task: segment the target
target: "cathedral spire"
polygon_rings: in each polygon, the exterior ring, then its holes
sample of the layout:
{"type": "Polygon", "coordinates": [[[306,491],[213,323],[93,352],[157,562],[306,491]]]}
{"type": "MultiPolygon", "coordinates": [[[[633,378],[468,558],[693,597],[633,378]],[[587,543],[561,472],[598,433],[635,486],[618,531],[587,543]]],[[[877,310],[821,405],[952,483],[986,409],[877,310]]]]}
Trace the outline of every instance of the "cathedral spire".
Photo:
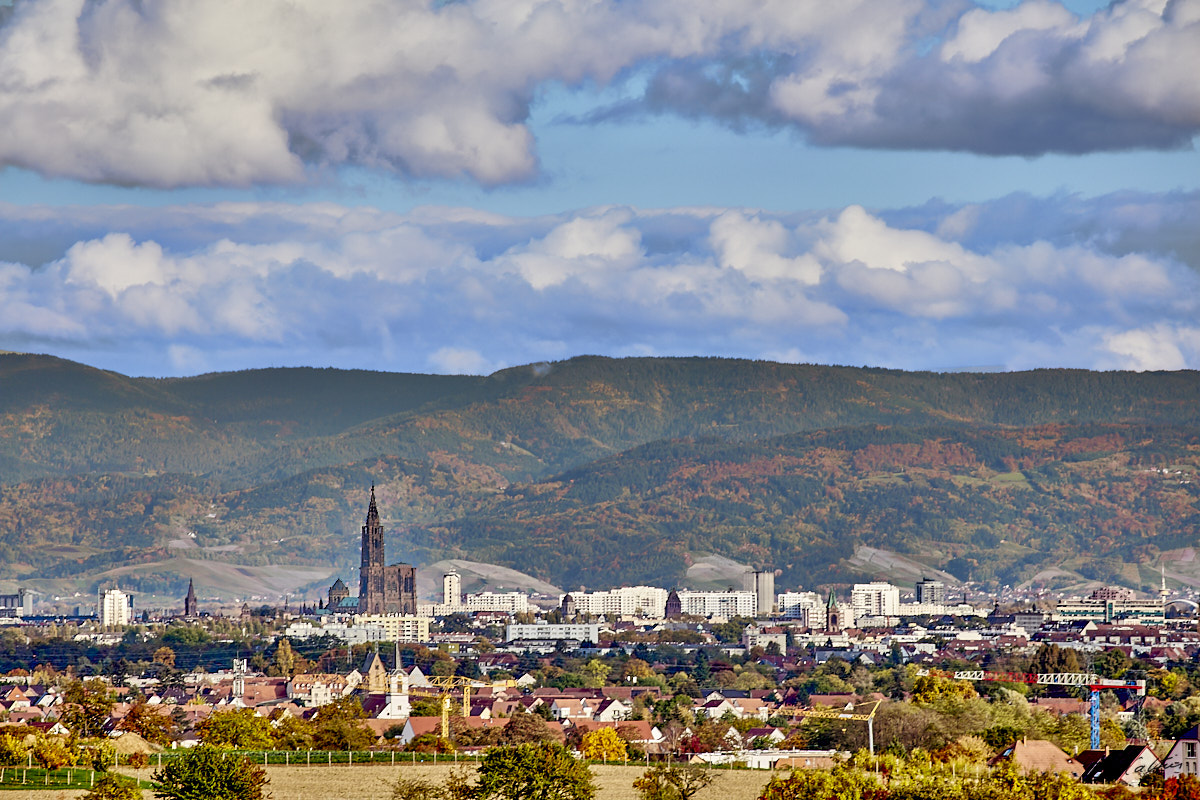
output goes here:
{"type": "Polygon", "coordinates": [[[374,483],[371,488],[367,519],[369,525],[373,518],[374,520],[378,520],[378,512],[377,508],[374,483]]]}

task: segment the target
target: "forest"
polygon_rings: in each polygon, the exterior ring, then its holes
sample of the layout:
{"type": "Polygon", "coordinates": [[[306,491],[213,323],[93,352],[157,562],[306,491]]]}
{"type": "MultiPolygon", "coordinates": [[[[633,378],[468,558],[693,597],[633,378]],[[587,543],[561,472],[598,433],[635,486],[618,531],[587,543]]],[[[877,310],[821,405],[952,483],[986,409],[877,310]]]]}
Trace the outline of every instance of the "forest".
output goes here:
{"type": "Polygon", "coordinates": [[[561,586],[643,583],[681,585],[694,558],[711,553],[777,572],[778,583],[815,588],[867,577],[848,561],[860,545],[884,549],[987,587],[1029,581],[1050,568],[1077,578],[1141,587],[1147,580],[1137,566],[1155,567],[1195,544],[1200,514],[1200,377],[1196,372],[1140,373],[1039,370],[1025,373],[943,374],[713,359],[615,359],[591,357],[513,368],[486,377],[409,375],[344,370],[272,369],[172,379],[131,378],[46,356],[3,354],[0,358],[0,579],[50,581],[91,576],[96,584],[121,567],[145,565],[129,578],[130,589],[177,593],[187,584],[177,556],[243,566],[353,566],[367,488],[377,484],[392,559],[421,564],[454,557],[510,566],[561,586]]]}

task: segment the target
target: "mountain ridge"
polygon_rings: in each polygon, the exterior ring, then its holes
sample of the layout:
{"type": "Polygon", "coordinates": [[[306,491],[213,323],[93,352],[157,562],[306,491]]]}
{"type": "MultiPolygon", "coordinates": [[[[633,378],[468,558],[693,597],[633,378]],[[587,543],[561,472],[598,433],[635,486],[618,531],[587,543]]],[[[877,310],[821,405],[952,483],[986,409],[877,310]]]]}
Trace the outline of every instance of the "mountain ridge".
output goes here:
{"type": "MultiPolygon", "coordinates": [[[[783,580],[812,583],[822,562],[831,582],[862,575],[849,565],[854,546],[914,549],[933,568],[968,563],[962,576],[995,581],[1028,577],[1047,565],[1100,574],[1105,559],[1152,561],[1180,542],[1194,544],[1199,528],[1193,484],[1146,483],[1147,469],[1168,465],[1193,474],[1199,451],[1189,436],[1200,424],[1200,374],[1036,370],[1019,373],[929,373],[711,358],[610,358],[595,356],[513,367],[488,376],[442,376],[311,368],[278,368],[175,378],[133,378],[48,356],[0,355],[0,578],[84,581],[127,563],[162,556],[168,543],[194,532],[206,557],[249,566],[353,566],[363,487],[376,482],[397,541],[388,553],[421,564],[454,557],[517,567],[553,584],[679,580],[691,552],[709,552],[779,569],[783,580]],[[742,479],[735,502],[717,480],[698,492],[678,471],[711,472],[714,460],[763,477],[742,479]],[[1042,531],[1019,550],[971,544],[971,525],[995,533],[1006,524],[1042,531]],[[870,507],[900,498],[938,510],[881,523],[870,507]],[[1056,514],[1107,537],[1099,549],[1039,518],[1056,514]],[[1084,490],[1096,497],[1126,484],[1141,486],[1146,498],[1112,498],[1087,511],[1084,490]],[[1125,519],[1122,535],[1104,515],[1125,519]],[[1162,507],[1153,513],[1137,506],[1152,501],[1162,507]],[[964,541],[941,541],[950,529],[964,541]]],[[[145,579],[147,590],[173,590],[170,567],[145,579]]],[[[1122,581],[1140,586],[1141,575],[1126,569],[1122,581]]]]}

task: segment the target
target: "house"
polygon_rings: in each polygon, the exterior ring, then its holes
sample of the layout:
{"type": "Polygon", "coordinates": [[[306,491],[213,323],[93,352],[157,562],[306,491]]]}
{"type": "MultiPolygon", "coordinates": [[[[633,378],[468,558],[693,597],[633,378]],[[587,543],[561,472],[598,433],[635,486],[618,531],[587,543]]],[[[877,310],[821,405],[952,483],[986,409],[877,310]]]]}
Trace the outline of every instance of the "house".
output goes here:
{"type": "MultiPolygon", "coordinates": [[[[1086,783],[1114,784],[1119,782],[1133,788],[1138,788],[1143,775],[1157,767],[1160,763],[1157,757],[1149,747],[1144,745],[1129,745],[1122,749],[1110,752],[1105,751],[1087,767],[1081,780],[1086,783]]],[[[1080,753],[1081,761],[1085,753],[1080,753]]]]}
{"type": "Polygon", "coordinates": [[[1163,760],[1164,778],[1168,779],[1186,774],[1197,775],[1200,770],[1200,757],[1198,757],[1198,746],[1200,746],[1200,725],[1188,729],[1173,745],[1163,760]]]}
{"type": "Polygon", "coordinates": [[[765,727],[757,727],[749,729],[744,735],[744,739],[748,744],[752,744],[757,740],[768,741],[773,748],[786,739],[786,735],[780,728],[772,726],[765,727]]]}
{"type": "Polygon", "coordinates": [[[1033,774],[1044,772],[1058,772],[1067,773],[1078,780],[1082,776],[1084,769],[1080,763],[1049,741],[1022,739],[1007,748],[988,763],[993,766],[1004,761],[1009,761],[1015,764],[1022,773],[1033,774]]]}

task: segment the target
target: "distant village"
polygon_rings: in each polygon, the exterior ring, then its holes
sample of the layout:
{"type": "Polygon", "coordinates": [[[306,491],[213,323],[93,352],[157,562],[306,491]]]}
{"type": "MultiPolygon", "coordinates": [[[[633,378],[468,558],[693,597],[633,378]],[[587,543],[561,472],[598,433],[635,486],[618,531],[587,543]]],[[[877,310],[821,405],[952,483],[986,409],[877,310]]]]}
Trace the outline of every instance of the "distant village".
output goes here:
{"type": "Polygon", "coordinates": [[[526,737],[557,739],[579,749],[593,732],[609,728],[620,737],[625,759],[671,756],[765,768],[827,765],[853,749],[976,748],[981,761],[1010,760],[1025,769],[1062,771],[1087,782],[1138,784],[1145,775],[1195,774],[1200,766],[1200,678],[1193,672],[1200,648],[1194,600],[1171,597],[1164,576],[1156,597],[1141,597],[1125,588],[1100,588],[1087,597],[1061,600],[1051,609],[950,596],[945,582],[927,577],[906,588],[881,581],[855,584],[847,594],[776,590],[774,571],[749,571],[742,587],[712,592],[638,586],[546,596],[517,592],[464,593],[458,572],[443,574],[440,603],[418,602],[413,566],[385,564],[384,533],[372,489],[363,530],[358,594],[338,578],[319,602],[217,615],[201,607],[192,584],[177,613],[154,618],[135,613],[131,595],[115,587],[101,592],[91,622],[38,617],[29,591],[0,596],[0,644],[47,660],[9,670],[0,687],[0,736],[20,727],[41,736],[93,734],[147,749],[188,747],[217,737],[223,714],[251,715],[263,724],[260,749],[391,749],[416,752],[465,752],[526,737]],[[351,718],[354,734],[322,739],[322,719],[351,718]],[[67,644],[92,656],[54,665],[49,655],[67,644]],[[79,712],[100,697],[101,718],[79,712]],[[920,712],[924,728],[904,724],[920,712]]]}

